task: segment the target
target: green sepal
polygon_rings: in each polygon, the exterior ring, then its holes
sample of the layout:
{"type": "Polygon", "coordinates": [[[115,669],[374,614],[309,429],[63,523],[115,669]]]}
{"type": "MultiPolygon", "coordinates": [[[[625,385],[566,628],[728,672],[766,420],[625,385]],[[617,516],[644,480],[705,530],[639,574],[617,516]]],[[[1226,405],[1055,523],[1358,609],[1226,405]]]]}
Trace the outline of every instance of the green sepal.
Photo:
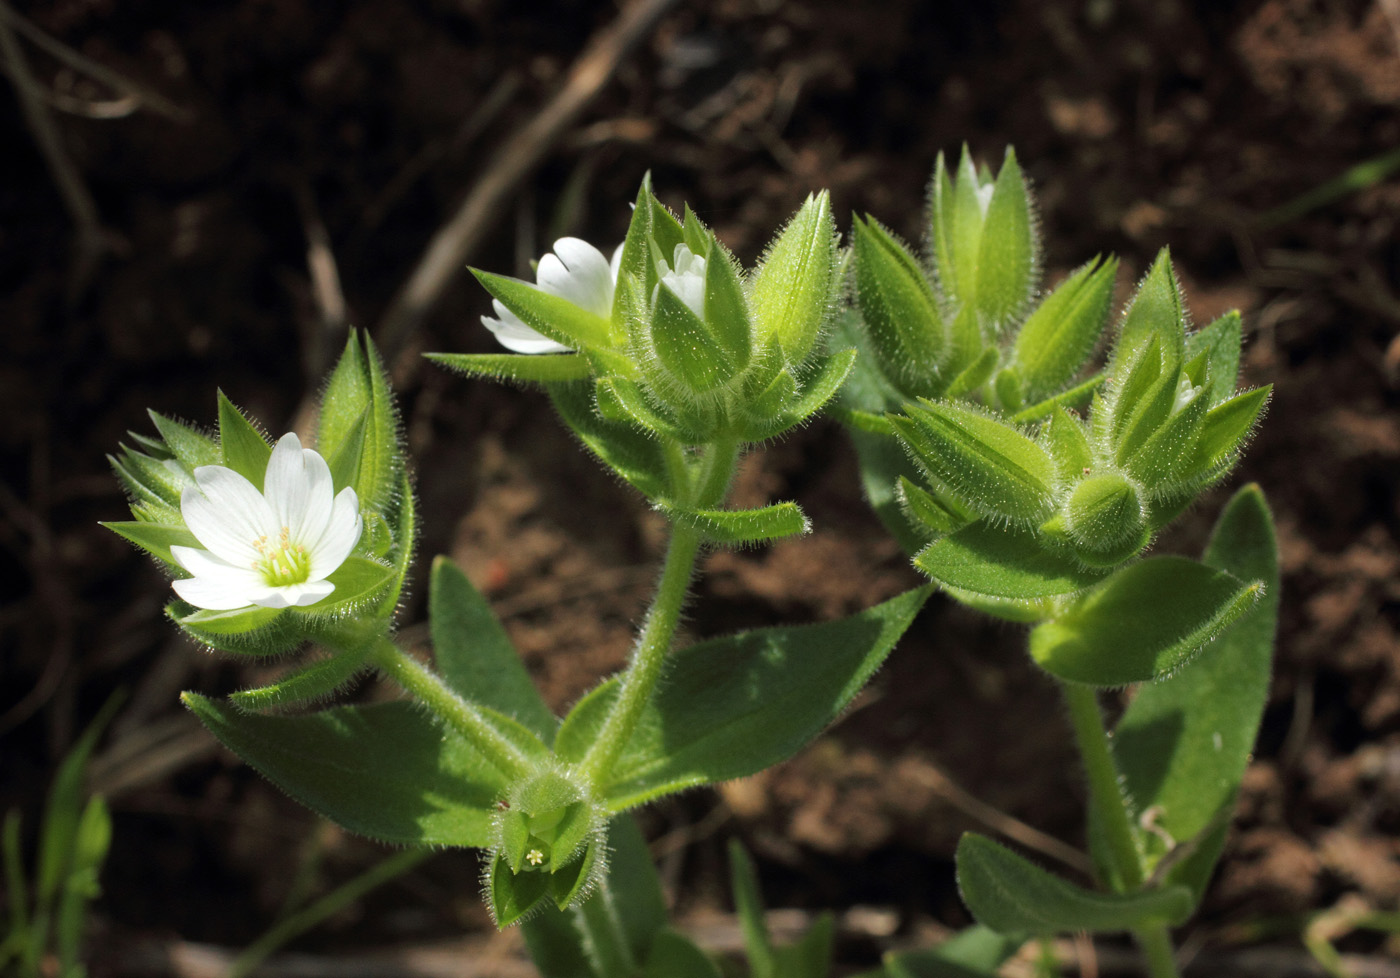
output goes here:
{"type": "Polygon", "coordinates": [[[192,426],[160,414],[152,410],[148,413],[166,446],[181,463],[191,472],[198,466],[222,464],[222,455],[216,440],[192,426]]]}
{"type": "Polygon", "coordinates": [[[1047,398],[1063,388],[1080,370],[1092,352],[1108,320],[1118,260],[1096,257],[1076,270],[1038,305],[1018,331],[1013,347],[1014,357],[1025,400],[1033,402],[1047,398]]]}
{"type": "Polygon", "coordinates": [[[1036,627],[1030,634],[1030,655],[1041,667],[1062,680],[1102,687],[1115,687],[1167,677],[1188,664],[1199,651],[1228,628],[1258,600],[1264,588],[1263,582],[1246,583],[1226,572],[1179,556],[1161,556],[1144,560],[1120,570],[1076,600],[1065,605],[1054,619],[1036,627]]]}
{"type": "Polygon", "coordinates": [[[604,849],[606,844],[595,835],[587,844],[581,856],[550,874],[550,895],[556,907],[561,910],[567,909],[578,901],[591,895],[597,874],[604,868],[601,864],[605,861],[604,849]]]}
{"type": "Polygon", "coordinates": [[[1151,433],[1151,427],[1143,424],[1143,404],[1166,397],[1160,413],[1164,416],[1176,391],[1176,377],[1164,375],[1160,338],[1151,336],[1141,351],[1118,372],[1116,365],[1105,403],[1096,402],[1091,415],[1096,424],[1103,425],[1100,444],[1120,460],[1128,454],[1123,447],[1125,432],[1134,417],[1144,428],[1141,438],[1151,433]]]}
{"type": "Polygon", "coordinates": [[[591,375],[592,367],[588,357],[575,354],[544,354],[534,355],[493,353],[481,354],[427,353],[426,358],[447,368],[471,377],[484,377],[519,384],[561,382],[584,379],[591,375]]]}
{"type": "Polygon", "coordinates": [[[1044,521],[1053,507],[1054,461],[1042,448],[1020,431],[972,407],[955,403],[923,400],[907,406],[907,416],[889,416],[903,441],[909,446],[917,462],[925,467],[934,480],[971,508],[985,516],[1023,523],[1044,521]]]}
{"type": "Polygon", "coordinates": [[[472,268],[471,272],[488,292],[527,325],[549,339],[574,350],[612,347],[616,342],[610,321],[578,306],[567,299],[543,291],[530,283],[472,268]]]}
{"type": "Polygon", "coordinates": [[[1012,415],[1010,419],[1013,423],[1025,423],[1041,421],[1052,414],[1056,408],[1081,408],[1090,403],[1108,378],[1108,374],[1102,371],[1055,396],[1023,408],[1012,415]]]}
{"type": "Polygon", "coordinates": [[[268,711],[325,699],[346,687],[355,677],[368,668],[367,657],[364,651],[344,650],[296,669],[276,682],[268,685],[232,693],[227,699],[239,709],[250,711],[268,711]]]}
{"type": "Polygon", "coordinates": [[[999,360],[999,350],[995,347],[989,346],[981,351],[979,355],[951,380],[945,392],[947,398],[959,398],[980,387],[990,379],[999,360]]]}
{"type": "Polygon", "coordinates": [[[873,217],[865,220],[854,219],[854,239],[856,299],[871,339],[870,345],[886,378],[906,396],[938,396],[942,391],[940,373],[947,346],[946,329],[927,275],[906,246],[873,217]]]}
{"type": "Polygon", "coordinates": [[[1241,446],[1259,419],[1272,391],[1272,384],[1236,395],[1208,411],[1203,418],[1191,465],[1191,472],[1215,475],[1221,468],[1232,464],[1241,446]]]}
{"type": "Polygon", "coordinates": [[[764,507],[741,510],[699,510],[659,501],[655,506],[675,524],[697,531],[710,542],[728,545],[755,544],[809,532],[810,522],[797,504],[792,502],[781,502],[764,507]]]}
{"type": "MultiPolygon", "coordinates": [[[[800,391],[786,401],[781,410],[770,418],[757,417],[741,428],[741,437],[746,441],[754,442],[765,441],[803,423],[815,415],[834,399],[853,370],[857,355],[855,350],[839,350],[830,356],[821,358],[813,365],[814,369],[803,381],[800,391]]],[[[759,415],[759,410],[752,410],[750,414],[759,415]]]]}
{"type": "Polygon", "coordinates": [[[1206,373],[1203,381],[1209,393],[1209,402],[1213,405],[1221,403],[1234,394],[1238,382],[1242,336],[1241,316],[1238,310],[1231,310],[1187,338],[1184,358],[1189,361],[1203,354],[1206,358],[1206,373]]]}
{"type": "Polygon", "coordinates": [[[1088,474],[1094,463],[1093,454],[1084,425],[1061,407],[1056,405],[1048,423],[1042,431],[1042,439],[1054,462],[1058,484],[1062,486],[1071,485],[1088,474]]]}
{"type": "MultiPolygon", "coordinates": [[[[167,496],[163,484],[159,489],[152,487],[140,472],[139,460],[146,457],[123,447],[123,460],[108,454],[107,460],[127,493],[133,514],[142,522],[167,523],[181,518],[178,502],[172,502],[167,496]]],[[[160,463],[147,457],[147,461],[160,463]]]]}
{"type": "Polygon", "coordinates": [[[603,420],[635,429],[640,427],[655,435],[685,444],[700,444],[706,440],[704,434],[689,427],[685,419],[677,416],[668,408],[659,408],[652,403],[640,385],[626,378],[614,376],[599,379],[596,383],[595,392],[597,411],[603,420]]]}
{"type": "Polygon", "coordinates": [[[338,435],[332,448],[321,447],[327,452],[323,456],[331,474],[333,488],[354,487],[358,479],[362,460],[365,454],[365,443],[370,422],[371,406],[367,405],[338,435]]]}
{"type": "Polygon", "coordinates": [[[914,566],[943,586],[984,596],[1025,601],[1077,593],[1103,580],[1104,571],[1086,567],[1069,555],[1044,548],[1032,532],[992,526],[980,520],[932,543],[915,557],[914,566]]]}
{"type": "Polygon", "coordinates": [[[100,524],[173,568],[179,567],[170,550],[171,545],[179,545],[202,549],[202,545],[184,524],[160,524],[141,521],[121,521],[117,522],[104,522],[100,524]]]}
{"type": "Polygon", "coordinates": [[[433,561],[429,587],[429,621],[436,665],[445,682],[458,694],[519,721],[548,744],[552,742],[558,722],[545,705],[506,632],[485,599],[456,564],[443,555],[433,561]]]}
{"type": "Polygon", "coordinates": [[[699,251],[691,250],[706,260],[704,314],[706,331],[720,349],[733,360],[735,370],[742,369],[748,365],[752,352],[752,329],[742,280],[735,261],[718,241],[712,239],[699,251]]]}
{"type": "MultiPolygon", "coordinates": [[[[811,625],[755,630],[699,643],[673,654],[634,735],[613,768],[609,785],[599,787],[604,805],[615,812],[685,788],[747,776],[787,758],[815,737],[844,707],[880,665],[928,597],[931,587],[915,589],[847,618],[811,625]]],[[[555,751],[566,762],[579,762],[595,739],[617,694],[618,681],[612,678],[584,697],[566,718],[556,738],[555,751]]]]}
{"type": "Polygon", "coordinates": [[[791,364],[802,363],[814,347],[828,314],[836,286],[836,232],[828,193],[824,191],[809,197],[769,248],[753,279],[748,304],[761,337],[777,339],[786,361],[791,364]]]}
{"type": "Polygon", "coordinates": [[[641,315],[644,297],[649,297],[658,280],[657,270],[652,256],[653,238],[656,246],[665,248],[664,254],[672,254],[675,244],[684,240],[684,232],[680,229],[673,230],[667,222],[675,220],[656,200],[651,190],[650,173],[644,176],[633,206],[632,215],[619,263],[618,286],[615,292],[611,319],[615,322],[626,322],[641,315]],[[653,227],[659,211],[662,221],[654,236],[653,227]]]}
{"type": "Polygon", "coordinates": [[[954,499],[936,496],[917,485],[906,476],[900,475],[896,483],[895,496],[907,518],[937,535],[954,533],[964,527],[976,515],[970,513],[954,499]]]}
{"type": "Polygon", "coordinates": [[[395,569],[366,557],[351,556],[325,579],[336,586],[330,595],[315,604],[288,609],[293,615],[315,617],[343,616],[364,609],[379,597],[382,590],[390,586],[397,577],[395,569]]]}
{"type": "MultiPolygon", "coordinates": [[[[386,514],[392,521],[393,544],[386,556],[390,561],[394,574],[390,585],[378,600],[377,615],[387,617],[395,613],[412,564],[418,532],[417,506],[409,473],[405,470],[400,475],[398,492],[386,514]]],[[[367,525],[374,522],[367,519],[367,525]]]]}
{"type": "Polygon", "coordinates": [[[663,281],[658,288],[652,309],[651,332],[652,345],[659,360],[675,381],[692,394],[705,394],[730,381],[743,365],[710,329],[706,321],[698,316],[663,281]]]}
{"type": "Polygon", "coordinates": [[[1128,471],[1144,485],[1150,494],[1156,486],[1174,484],[1189,475],[1209,401],[1209,391],[1204,386],[1195,388],[1185,403],[1179,405],[1127,461],[1128,471]]]}
{"type": "Polygon", "coordinates": [[[1123,317],[1113,354],[1114,364],[1133,359],[1146,347],[1153,336],[1159,340],[1163,373],[1174,374],[1182,362],[1185,345],[1186,323],[1181,293],[1171,264],[1169,250],[1163,247],[1139,285],[1123,317]]]}
{"type": "Polygon", "coordinates": [[[179,513],[184,489],[196,484],[191,473],[177,461],[156,459],[134,451],[123,445],[121,460],[110,459],[119,477],[133,496],[159,510],[179,513]]]}
{"type": "Polygon", "coordinates": [[[704,256],[714,240],[713,236],[700,220],[687,202],[682,207],[682,214],[681,225],[684,242],[694,255],[704,256]]]}
{"type": "Polygon", "coordinates": [[[1165,867],[1164,882],[1188,885],[1198,903],[1224,843],[1224,834],[1267,702],[1279,604],[1279,570],[1276,538],[1267,503],[1257,484],[1239,490],[1221,513],[1204,556],[1205,564],[1240,578],[1263,581],[1264,595],[1247,614],[1177,675],[1139,688],[1115,730],[1111,745],[1122,776],[1125,794],[1132,799],[1137,817],[1150,810],[1155,831],[1142,833],[1146,870],[1152,874],[1165,867]]]}
{"type": "Polygon", "coordinates": [[[551,400],[556,410],[571,430],[607,468],[649,498],[661,498],[670,495],[670,485],[663,443],[633,423],[607,421],[595,408],[592,383],[587,380],[547,385],[551,400]]]}
{"type": "Polygon", "coordinates": [[[352,331],[343,354],[333,371],[323,394],[317,430],[317,449],[326,460],[337,459],[336,466],[343,474],[353,469],[356,474],[348,484],[355,490],[361,508],[382,511],[390,508],[400,487],[403,464],[397,413],[388,386],[387,374],[377,351],[367,335],[352,331]],[[359,441],[358,465],[352,466],[347,455],[359,441]]]}
{"type": "Polygon", "coordinates": [[[138,432],[129,429],[127,433],[141,452],[153,458],[161,461],[170,460],[177,460],[174,454],[161,439],[143,435],[138,432]]]}
{"type": "Polygon", "coordinates": [[[497,853],[487,872],[487,888],[488,906],[497,927],[502,930],[518,922],[528,919],[547,905],[550,897],[551,879],[547,874],[527,872],[513,873],[501,855],[497,853]]]}
{"type": "Polygon", "coordinates": [[[1040,257],[1029,191],[1013,150],[1008,147],[983,218],[977,260],[976,304],[980,320],[992,333],[999,332],[1020,316],[1031,298],[1038,281],[1040,257]]]}
{"type": "Polygon", "coordinates": [[[223,464],[244,477],[260,492],[264,492],[264,480],[272,449],[263,434],[220,390],[217,395],[218,403],[218,426],[223,464]]]}
{"type": "Polygon", "coordinates": [[[983,223],[982,209],[978,197],[979,181],[968,146],[963,144],[956,182],[949,177],[942,152],[938,154],[930,195],[930,215],[932,228],[933,254],[938,284],[946,302],[950,305],[973,308],[977,292],[978,270],[977,263],[983,223]]]}
{"type": "Polygon", "coordinates": [[[194,640],[217,650],[260,657],[281,655],[296,646],[302,639],[288,610],[255,606],[223,611],[196,609],[181,601],[174,601],[166,606],[166,614],[194,640]]]}
{"type": "Polygon", "coordinates": [[[219,740],[293,798],[352,832],[394,844],[485,847],[491,844],[495,802],[506,794],[507,779],[462,738],[445,729],[419,706],[406,702],[338,707],[308,715],[286,716],[248,714],[228,704],[186,692],[181,699],[219,740]]]}
{"type": "Polygon", "coordinates": [[[1124,894],[1097,892],[1085,889],[1049,873],[990,839],[968,832],[960,840],[956,855],[958,884],[964,902],[979,923],[999,932],[1043,935],[1078,931],[1101,932],[1130,931],[1146,926],[1175,925],[1185,921],[1195,905],[1190,892],[1185,887],[1173,886],[1124,894]]]}

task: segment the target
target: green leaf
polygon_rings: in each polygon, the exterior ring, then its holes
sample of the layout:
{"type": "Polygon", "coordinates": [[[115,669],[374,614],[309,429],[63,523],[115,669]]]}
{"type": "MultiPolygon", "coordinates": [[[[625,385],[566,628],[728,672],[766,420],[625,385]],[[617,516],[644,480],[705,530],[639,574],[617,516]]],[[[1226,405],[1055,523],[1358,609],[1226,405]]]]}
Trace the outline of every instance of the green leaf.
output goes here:
{"type": "Polygon", "coordinates": [[[217,441],[190,425],[164,416],[154,411],[147,411],[166,446],[189,471],[199,466],[222,464],[223,459],[217,441]]]}
{"type": "Polygon", "coordinates": [[[953,533],[965,526],[971,517],[955,500],[938,497],[920,487],[904,475],[899,475],[896,485],[895,495],[907,517],[937,535],[953,533]]]}
{"type": "Polygon", "coordinates": [[[1040,421],[1051,415],[1056,408],[1080,408],[1090,403],[1109,376],[1105,372],[1101,372],[1053,397],[1025,407],[1011,416],[1010,420],[1014,423],[1024,423],[1040,421]]]}
{"type": "Polygon", "coordinates": [[[551,401],[563,420],[605,466],[649,498],[663,497],[669,494],[670,487],[664,447],[661,441],[635,425],[605,420],[595,408],[592,383],[584,381],[547,385],[551,401]]]}
{"type": "Polygon", "coordinates": [[[315,604],[289,609],[292,614],[304,616],[322,616],[341,615],[361,609],[376,599],[380,591],[390,585],[397,576],[394,569],[365,557],[351,556],[325,579],[336,587],[330,595],[315,604]]]}
{"type": "Polygon", "coordinates": [[[1068,931],[1106,932],[1132,930],[1146,925],[1182,923],[1194,907],[1189,890],[1175,886],[1129,894],[1092,892],[1053,875],[989,839],[972,833],[963,834],[956,853],[959,888],[964,902],[980,924],[1002,933],[1051,934],[1068,931]]]}
{"type": "Polygon", "coordinates": [[[489,353],[480,354],[426,353],[426,358],[447,368],[472,377],[485,377],[519,384],[561,382],[587,378],[592,373],[589,358],[575,354],[547,354],[533,355],[489,353]]]}
{"type": "Polygon", "coordinates": [[[853,978],[996,978],[1000,966],[1015,955],[1025,941],[1020,935],[1004,935],[980,925],[972,925],[932,948],[896,953],[887,953],[884,957],[884,966],[880,971],[862,973],[853,978]]]}
{"type": "Polygon", "coordinates": [[[492,842],[491,823],[496,801],[505,795],[508,780],[462,738],[445,729],[417,705],[405,702],[339,707],[303,716],[267,716],[244,713],[231,705],[186,692],[181,699],[222,743],[299,802],[353,832],[394,844],[487,847],[492,842]]]}
{"type": "Polygon", "coordinates": [[[656,507],[675,523],[697,531],[710,541],[728,545],[738,545],[759,543],[810,531],[810,522],[797,504],[792,502],[783,502],[759,508],[740,510],[698,510],[662,502],[656,507]]]}
{"type": "Polygon", "coordinates": [[[731,886],[740,929],[753,978],[773,978],[775,969],[774,950],[765,919],[765,910],[752,862],[738,840],[730,839],[728,851],[731,886]]]}
{"type": "Polygon", "coordinates": [[[1035,628],[1030,635],[1030,652],[1035,661],[1053,675],[1067,681],[1107,687],[1164,678],[1187,664],[1203,647],[1216,638],[1258,600],[1265,586],[1260,582],[1245,583],[1227,572],[1178,556],[1163,556],[1147,559],[1120,570],[1062,610],[1056,618],[1035,628]]]}
{"type": "Polygon", "coordinates": [[[854,220],[854,242],[856,295],[861,315],[871,336],[870,346],[885,377],[906,396],[936,396],[941,393],[940,372],[948,341],[935,296],[925,272],[907,248],[887,229],[872,217],[864,221],[854,220]]]}
{"type": "Polygon", "coordinates": [[[916,459],[937,482],[976,511],[988,516],[1026,523],[1044,521],[1053,507],[1054,462],[1040,446],[1016,429],[972,408],[949,402],[922,401],[908,406],[908,417],[890,416],[902,439],[910,446],[916,459]]]}
{"type": "Polygon", "coordinates": [[[170,546],[179,545],[201,549],[201,545],[185,525],[151,523],[142,521],[119,521],[115,522],[104,522],[100,524],[169,565],[178,566],[170,550],[170,546]]]}
{"type": "Polygon", "coordinates": [[[1013,149],[1008,148],[984,216],[978,249],[976,307],[983,322],[994,331],[998,331],[1019,317],[1033,294],[1039,274],[1040,254],[1031,210],[1030,195],[1013,149]]]}
{"type": "Polygon", "coordinates": [[[921,477],[908,452],[902,449],[894,437],[853,428],[849,434],[856,449],[862,488],[869,504],[885,528],[895,538],[906,553],[913,555],[929,542],[930,536],[921,524],[913,524],[905,514],[904,502],[897,493],[899,482],[921,477]]]}
{"type": "Polygon", "coordinates": [[[516,719],[548,744],[553,740],[557,722],[545,705],[506,632],[484,598],[465,575],[450,559],[440,555],[433,562],[429,592],[429,617],[436,664],[445,681],[460,695],[516,719]]]}
{"type": "Polygon", "coordinates": [[[614,342],[610,321],[578,306],[567,299],[542,291],[534,285],[520,280],[471,268],[471,272],[488,292],[527,325],[546,337],[575,351],[594,347],[609,348],[614,342]]]}
{"type": "Polygon", "coordinates": [[[263,434],[220,390],[218,396],[219,435],[224,465],[247,478],[261,493],[264,488],[264,478],[272,449],[263,434]]]}
{"type": "Polygon", "coordinates": [[[1078,373],[1092,352],[1108,320],[1118,262],[1113,258],[1103,261],[1097,257],[1076,270],[1042,301],[1020,329],[1014,343],[1014,357],[1027,401],[1038,401],[1059,391],[1078,373]]]}
{"type": "Polygon", "coordinates": [[[1061,486],[1073,484],[1089,472],[1093,465],[1093,453],[1083,425],[1063,408],[1057,405],[1053,409],[1049,424],[1042,430],[1045,444],[1055,463],[1056,477],[1061,486]]]}
{"type": "Polygon", "coordinates": [[[828,193],[824,191],[808,198],[768,250],[753,280],[749,303],[751,312],[762,336],[776,338],[788,363],[796,364],[804,361],[816,342],[827,316],[836,282],[836,232],[828,193]]]}
{"type": "MultiPolygon", "coordinates": [[[[179,503],[168,498],[164,485],[154,488],[132,467],[110,454],[106,458],[127,493],[133,513],[143,521],[166,523],[180,519],[179,503]]],[[[124,449],[123,454],[127,463],[142,456],[124,449]]]]}
{"type": "Polygon", "coordinates": [[[657,290],[652,312],[651,335],[653,346],[660,361],[676,380],[692,393],[706,393],[732,379],[740,365],[711,333],[705,321],[697,315],[663,282],[657,290]]]}
{"type": "Polygon", "coordinates": [[[645,961],[640,978],[722,978],[719,968],[693,941],[676,931],[667,929],[658,934],[652,944],[651,950],[645,961]]]}
{"type": "Polygon", "coordinates": [[[1198,386],[1185,402],[1178,405],[1170,415],[1128,460],[1128,469],[1150,492],[1158,486],[1175,484],[1184,476],[1189,474],[1209,400],[1208,389],[1198,386]]]}
{"type": "Polygon", "coordinates": [[[986,596],[1027,600],[1070,594],[1087,588],[1102,580],[1104,572],[1085,567],[1071,557],[1042,547],[1032,533],[977,522],[931,544],[918,554],[914,562],[916,567],[942,585],[986,596]]]}
{"type": "Polygon", "coordinates": [[[1267,701],[1279,603],[1279,567],[1273,523],[1264,496],[1257,485],[1249,485],[1238,491],[1220,516],[1204,558],[1206,565],[1241,579],[1263,581],[1264,597],[1227,632],[1205,649],[1189,667],[1168,679],[1140,687],[1117,726],[1112,743],[1127,796],[1132,798],[1139,813],[1152,810],[1155,833],[1143,833],[1149,872],[1170,852],[1165,836],[1182,846],[1197,846],[1188,859],[1176,863],[1166,880],[1190,886],[1198,901],[1225,839],[1222,831],[1204,839],[1232,810],[1267,701]]]}
{"type": "Polygon", "coordinates": [[[759,441],[778,435],[807,420],[833,400],[854,368],[857,355],[855,350],[839,350],[830,356],[819,358],[812,366],[812,370],[804,379],[800,393],[786,403],[781,411],[769,423],[755,423],[753,431],[745,434],[746,440],[759,441]]]}
{"type": "Polygon", "coordinates": [[[1206,357],[1206,375],[1204,379],[1211,405],[1222,403],[1234,394],[1238,380],[1242,330],[1240,312],[1231,310],[1188,338],[1183,359],[1189,361],[1204,353],[1206,357]]]}
{"type": "MultiPolygon", "coordinates": [[[[920,587],[848,618],[819,624],[751,631],[701,643],[674,653],[632,739],[615,766],[604,798],[614,812],[684,788],[749,775],[787,758],[815,737],[844,707],[886,657],[926,599],[930,589],[920,587]]],[[[556,752],[567,761],[578,761],[592,742],[617,691],[617,680],[610,680],[585,697],[567,717],[556,738],[556,752]]]]}
{"type": "Polygon", "coordinates": [[[120,706],[125,696],[118,691],[110,696],[64,757],[56,771],[48,793],[39,837],[37,862],[35,872],[35,907],[38,912],[51,905],[73,865],[76,853],[75,846],[81,831],[83,787],[88,761],[100,737],[120,706]]]}

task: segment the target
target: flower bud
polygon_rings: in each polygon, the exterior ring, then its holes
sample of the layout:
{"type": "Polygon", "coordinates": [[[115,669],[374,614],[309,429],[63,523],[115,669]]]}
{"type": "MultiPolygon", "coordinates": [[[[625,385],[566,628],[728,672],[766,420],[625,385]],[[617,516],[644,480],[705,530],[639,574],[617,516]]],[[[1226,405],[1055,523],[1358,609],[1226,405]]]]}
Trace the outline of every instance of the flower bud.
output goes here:
{"type": "Polygon", "coordinates": [[[1120,474],[1110,472],[1088,476],[1076,486],[1064,506],[1061,515],[1068,539],[1077,556],[1088,565],[1098,567],[1111,567],[1135,555],[1148,541],[1149,533],[1142,491],[1136,484],[1120,474]]]}

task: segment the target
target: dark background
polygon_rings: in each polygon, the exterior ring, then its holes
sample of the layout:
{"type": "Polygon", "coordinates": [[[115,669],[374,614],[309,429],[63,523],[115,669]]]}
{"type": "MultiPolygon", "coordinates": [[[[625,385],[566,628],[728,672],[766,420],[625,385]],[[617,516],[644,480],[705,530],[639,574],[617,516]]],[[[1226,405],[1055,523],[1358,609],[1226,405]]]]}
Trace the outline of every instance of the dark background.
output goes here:
{"type": "MultiPolygon", "coordinates": [[[[32,833],[51,768],[114,688],[128,696],[92,771],[115,811],[115,840],[95,918],[93,975],[202,974],[181,955],[193,944],[246,945],[292,900],[323,891],[384,857],[383,849],[320,824],[207,738],[176,701],[180,688],[222,694],[273,673],[196,650],[162,620],[167,588],[154,567],[96,521],[125,518],[125,503],[103,460],[131,430],[150,432],[145,408],[210,424],[218,386],[277,433],[298,424],[347,323],[374,329],[436,232],[474,189],[496,186],[475,240],[459,263],[518,274],[564,232],[612,248],[645,170],[667,203],[691,205],[747,263],[811,190],[830,187],[840,227],[867,210],[917,242],[932,159],[964,142],[994,167],[1011,143],[1037,190],[1050,279],[1102,251],[1121,256],[1120,298],[1168,243],[1198,323],[1238,306],[1246,317],[1245,383],[1276,385],[1269,414],[1232,483],[1260,481],[1276,509],[1285,575],[1281,641],[1270,705],[1222,871],[1185,941],[1225,955],[1261,942],[1298,955],[1303,914],[1348,899],[1383,908],[1400,899],[1399,385],[1400,180],[1372,178],[1319,206],[1278,209],[1400,144],[1400,5],[1388,0],[893,2],[734,0],[672,5],[624,56],[593,99],[522,154],[501,157],[559,92],[588,41],[618,18],[613,4],[438,0],[155,2],[61,0],[23,10],[42,31],[173,102],[133,104],[20,39],[58,148],[97,219],[82,233],[10,85],[0,97],[0,808],[19,807],[32,833]]],[[[966,922],[952,883],[951,852],[960,831],[985,827],[948,779],[1007,815],[1080,845],[1082,790],[1053,690],[1023,656],[1021,635],[936,599],[845,722],[793,763],[719,791],[692,792],[646,814],[683,921],[727,909],[721,840],[736,833],[754,850],[773,906],[875,908],[842,916],[841,961],[870,964],[879,948],[966,922]]],[[[491,597],[552,704],[562,708],[623,660],[657,563],[661,526],[640,500],[572,447],[539,394],[454,378],[415,357],[420,350],[489,351],[486,295],[462,269],[395,351],[395,373],[425,521],[420,562],[401,620],[419,640],[427,560],[449,552],[491,597]]],[[[738,485],[743,501],[797,498],[815,522],[813,534],[775,547],[710,557],[688,627],[693,635],[846,614],[917,582],[863,506],[847,440],[821,421],[750,459],[738,485]]],[[[311,957],[472,937],[507,961],[517,938],[486,938],[473,853],[444,853],[297,943],[311,957]]],[[[1228,489],[1213,492],[1158,548],[1197,551],[1228,489]]],[[[1379,939],[1355,937],[1348,948],[1380,959],[1379,939]]]]}

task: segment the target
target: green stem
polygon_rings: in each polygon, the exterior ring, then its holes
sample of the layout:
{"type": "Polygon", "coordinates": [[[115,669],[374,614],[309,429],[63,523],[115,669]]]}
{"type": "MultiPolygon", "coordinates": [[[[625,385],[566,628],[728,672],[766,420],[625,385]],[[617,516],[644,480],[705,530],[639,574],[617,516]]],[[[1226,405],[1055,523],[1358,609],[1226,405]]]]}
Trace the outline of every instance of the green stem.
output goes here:
{"type": "MultiPolygon", "coordinates": [[[[1108,881],[1114,890],[1132,892],[1142,889],[1146,879],[1130,811],[1122,790],[1119,773],[1111,752],[1108,732],[1093,688],[1064,682],[1062,686],[1089,785],[1090,802],[1106,840],[1113,878],[1108,881]]],[[[1146,960],[1151,978],[1179,978],[1170,937],[1166,926],[1156,925],[1136,929],[1135,936],[1146,960]]]]}
{"type": "MultiPolygon", "coordinates": [[[[590,784],[601,787],[632,735],[659,678],[680,619],[702,540],[697,531],[684,527],[674,527],[659,583],[629,664],[621,679],[617,698],[597,737],[580,764],[581,773],[590,784]]],[[[730,442],[712,444],[692,484],[687,502],[697,508],[718,505],[726,494],[737,461],[738,443],[730,442]]]]}
{"type": "Polygon", "coordinates": [[[524,777],[532,771],[533,767],[526,756],[494,727],[473,704],[465,700],[443,682],[441,677],[385,637],[376,644],[370,654],[371,661],[387,676],[395,681],[486,757],[490,763],[512,779],[524,777]]]}
{"type": "Polygon", "coordinates": [[[1173,948],[1168,930],[1163,924],[1139,929],[1134,933],[1148,965],[1148,972],[1151,978],[1179,978],[1180,972],[1177,967],[1173,948]]]}
{"type": "Polygon", "coordinates": [[[1089,802],[1097,815],[1104,834],[1116,879],[1109,881],[1114,890],[1130,892],[1140,889],[1145,879],[1142,863],[1129,811],[1122,792],[1119,774],[1109,746],[1109,739],[1093,687],[1063,682],[1062,687],[1089,785],[1089,802]]]}

